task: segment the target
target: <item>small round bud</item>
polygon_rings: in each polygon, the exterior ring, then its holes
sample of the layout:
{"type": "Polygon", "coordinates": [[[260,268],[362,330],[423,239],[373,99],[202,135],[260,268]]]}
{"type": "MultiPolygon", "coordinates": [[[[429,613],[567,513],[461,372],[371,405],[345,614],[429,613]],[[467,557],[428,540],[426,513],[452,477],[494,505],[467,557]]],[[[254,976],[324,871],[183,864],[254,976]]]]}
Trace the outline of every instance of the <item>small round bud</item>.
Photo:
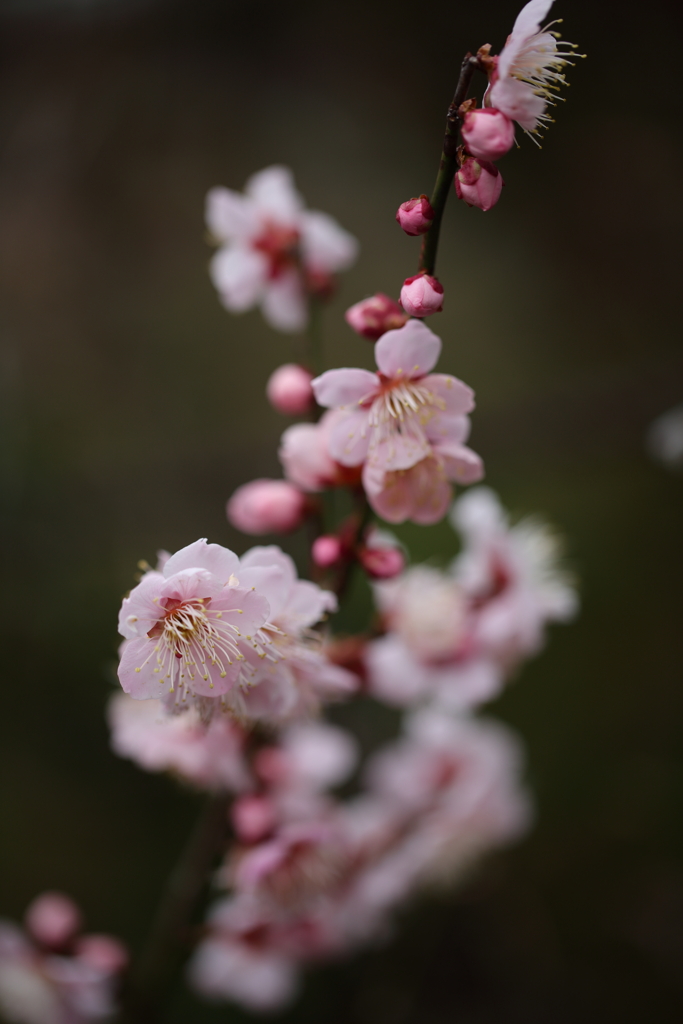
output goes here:
{"type": "Polygon", "coordinates": [[[35,899],[28,907],[25,917],[27,929],[40,944],[53,948],[59,948],[71,941],[82,926],[82,915],[75,903],[67,896],[57,892],[46,892],[35,899]]]}
{"type": "Polygon", "coordinates": [[[276,822],[276,813],[275,808],[271,800],[264,796],[252,795],[247,795],[239,798],[233,805],[230,813],[237,837],[241,842],[250,844],[261,841],[272,831],[276,822]]]}
{"type": "Polygon", "coordinates": [[[324,535],[317,538],[313,543],[311,551],[311,556],[314,563],[321,568],[327,568],[332,566],[341,561],[343,554],[343,545],[341,541],[338,537],[331,535],[324,535]]]}
{"type": "Polygon", "coordinates": [[[504,182],[498,168],[493,164],[485,160],[478,161],[469,156],[455,175],[454,183],[457,196],[464,201],[471,207],[476,207],[484,211],[490,210],[498,201],[504,182]]]}
{"type": "Polygon", "coordinates": [[[390,579],[400,574],[405,567],[405,556],[399,547],[367,547],[361,549],[357,555],[360,563],[370,577],[376,579],[390,579]]]}
{"type": "Polygon", "coordinates": [[[302,366],[290,363],[278,367],[269,378],[266,387],[266,395],[272,406],[278,411],[286,415],[297,416],[306,414],[313,408],[314,398],[310,383],[313,378],[311,373],[302,366]]]}
{"type": "Polygon", "coordinates": [[[388,331],[402,327],[408,319],[400,305],[395,301],[382,293],[378,293],[357,303],[346,311],[345,318],[348,324],[360,335],[370,340],[375,341],[388,331]]]}
{"type": "Polygon", "coordinates": [[[434,218],[434,211],[426,195],[422,194],[419,198],[414,198],[401,204],[396,214],[396,220],[404,231],[411,236],[416,236],[424,234],[430,229],[434,218]]]}
{"type": "Polygon", "coordinates": [[[289,532],[300,526],[304,522],[306,511],[306,499],[304,494],[292,484],[283,480],[257,479],[237,489],[227,503],[227,517],[231,524],[244,533],[255,534],[289,532]]]}
{"type": "Polygon", "coordinates": [[[408,315],[419,318],[423,318],[442,310],[443,306],[444,291],[443,287],[437,279],[431,275],[425,273],[421,273],[405,280],[400,296],[402,306],[408,315]]]}
{"type": "Polygon", "coordinates": [[[469,111],[465,116],[462,128],[462,136],[467,149],[470,154],[480,160],[495,161],[507,153],[514,143],[514,123],[504,114],[495,108],[486,108],[469,111]]]}

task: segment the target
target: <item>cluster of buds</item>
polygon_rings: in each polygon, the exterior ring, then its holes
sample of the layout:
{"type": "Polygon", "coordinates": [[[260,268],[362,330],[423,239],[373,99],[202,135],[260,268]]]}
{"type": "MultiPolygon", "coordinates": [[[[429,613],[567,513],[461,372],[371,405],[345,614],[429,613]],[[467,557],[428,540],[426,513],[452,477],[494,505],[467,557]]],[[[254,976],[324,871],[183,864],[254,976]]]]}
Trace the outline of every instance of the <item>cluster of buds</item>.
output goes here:
{"type": "Polygon", "coordinates": [[[46,892],[36,898],[26,910],[23,930],[9,921],[0,920],[0,1016],[9,1022],[32,1024],[85,1024],[89,1022],[111,1020],[116,1010],[116,995],[121,975],[128,962],[128,953],[119,941],[108,935],[82,933],[82,917],[79,909],[69,897],[57,892],[46,892]]]}

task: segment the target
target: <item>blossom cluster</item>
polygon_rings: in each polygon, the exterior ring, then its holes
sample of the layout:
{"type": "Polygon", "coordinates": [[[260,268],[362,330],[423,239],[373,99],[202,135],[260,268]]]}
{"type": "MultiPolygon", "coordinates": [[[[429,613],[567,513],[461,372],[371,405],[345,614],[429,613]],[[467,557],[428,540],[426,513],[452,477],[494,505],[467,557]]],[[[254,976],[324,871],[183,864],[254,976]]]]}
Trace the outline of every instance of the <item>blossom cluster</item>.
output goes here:
{"type": "Polygon", "coordinates": [[[257,1011],[277,1008],[296,995],[302,969],[380,939],[389,932],[395,910],[433,878],[458,878],[482,852],[515,839],[529,823],[530,802],[521,780],[520,741],[500,725],[474,716],[478,708],[497,694],[523,659],[540,650],[549,621],[569,619],[577,605],[571,581],[559,567],[557,539],[543,522],[526,519],[511,527],[494,493],[481,486],[458,499],[450,518],[463,537],[462,551],[451,567],[414,566],[374,584],[382,625],[375,638],[356,638],[350,660],[342,643],[327,641],[310,627],[335,606],[332,594],[295,577],[291,561],[276,546],[255,548],[239,559],[226,549],[200,541],[163,561],[162,571],[148,572],[123,603],[121,622],[145,631],[144,647],[135,638],[124,642],[120,672],[125,693],[111,699],[110,716],[113,749],[151,771],[167,771],[196,788],[232,793],[231,817],[235,839],[226,851],[217,884],[226,891],[208,911],[207,931],[189,966],[191,983],[208,998],[229,998],[257,1011]],[[359,690],[404,713],[398,736],[359,768],[357,745],[349,732],[311,717],[311,709],[359,690]],[[333,791],[355,773],[357,781],[352,797],[342,800],[333,791]],[[130,651],[139,662],[150,655],[151,674],[136,674],[130,651]],[[269,729],[255,745],[254,727],[265,722],[269,729]],[[335,662],[353,660],[355,673],[335,662]]]}
{"type": "Polygon", "coordinates": [[[82,934],[81,912],[70,898],[58,892],[46,892],[36,898],[26,910],[24,930],[5,920],[0,921],[0,1015],[5,1021],[21,1024],[83,1024],[87,1022],[110,1020],[115,1010],[115,998],[119,980],[128,958],[126,949],[110,935],[82,934]]]}
{"type": "MultiPolygon", "coordinates": [[[[305,969],[389,936],[398,909],[431,881],[460,879],[480,856],[521,836],[531,819],[531,801],[524,785],[522,745],[509,729],[478,714],[544,644],[549,623],[569,620],[578,608],[572,579],[561,566],[562,543],[545,523],[532,517],[512,524],[493,490],[479,485],[454,499],[455,488],[477,484],[484,476],[483,460],[467,445],[475,402],[472,387],[437,366],[444,345],[423,320],[442,309],[445,290],[433,273],[440,220],[453,176],[457,197],[485,211],[498,202],[503,182],[495,163],[514,145],[515,123],[532,136],[543,125],[568,59],[550,26],[540,27],[553,0],[530,0],[498,57],[483,46],[462,68],[488,76],[481,109],[461,91],[449,114],[449,131],[459,123],[463,145],[444,151],[436,191],[402,203],[395,217],[408,236],[425,236],[418,273],[404,280],[399,302],[380,292],[352,305],[345,314],[351,328],[374,344],[375,369],[282,364],[265,381],[266,396],[277,412],[300,419],[285,428],[278,446],[283,479],[255,479],[238,488],[226,503],[229,522],[247,535],[285,534],[308,525],[311,581],[300,577],[293,559],[275,543],[256,546],[241,554],[201,538],[147,567],[120,607],[119,691],[107,708],[113,750],[148,771],[168,773],[187,786],[216,795],[233,838],[221,840],[212,901],[187,971],[192,985],[207,998],[233,1000],[254,1011],[272,1011],[294,999],[305,969]],[[385,705],[395,725],[393,740],[362,758],[354,736],[322,718],[328,705],[358,694],[385,705]],[[401,541],[377,523],[434,525],[448,516],[460,540],[460,553],[450,566],[412,565],[401,541]],[[333,619],[353,575],[368,582],[376,612],[358,636],[336,635],[333,619]],[[323,492],[346,491],[347,514],[339,520],[323,492]],[[451,168],[443,191],[443,166],[451,168]]],[[[218,248],[209,269],[223,306],[235,313],[259,305],[268,323],[284,332],[302,331],[357,254],[357,241],[325,213],[306,210],[288,169],[274,165],[250,177],[243,194],[217,187],[207,197],[207,223],[218,248]]],[[[80,914],[67,897],[47,893],[28,910],[26,931],[0,924],[0,1013],[20,1024],[82,1024],[111,1016],[125,952],[113,939],[80,935],[80,914]]]]}

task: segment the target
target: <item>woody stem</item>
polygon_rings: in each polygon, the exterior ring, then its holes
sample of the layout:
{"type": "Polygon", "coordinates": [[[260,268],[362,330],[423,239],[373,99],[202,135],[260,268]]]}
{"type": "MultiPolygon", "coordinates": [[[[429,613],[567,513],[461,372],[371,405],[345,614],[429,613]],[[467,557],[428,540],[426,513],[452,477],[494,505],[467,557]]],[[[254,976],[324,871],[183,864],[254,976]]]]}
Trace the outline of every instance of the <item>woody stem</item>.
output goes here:
{"type": "Polygon", "coordinates": [[[434,275],[442,217],[457,168],[458,135],[461,121],[458,111],[465,100],[475,70],[482,70],[479,58],[468,53],[463,60],[459,78],[454,96],[447,112],[446,129],[438,173],[430,202],[435,215],[429,230],[424,236],[421,249],[418,270],[434,275]]]}

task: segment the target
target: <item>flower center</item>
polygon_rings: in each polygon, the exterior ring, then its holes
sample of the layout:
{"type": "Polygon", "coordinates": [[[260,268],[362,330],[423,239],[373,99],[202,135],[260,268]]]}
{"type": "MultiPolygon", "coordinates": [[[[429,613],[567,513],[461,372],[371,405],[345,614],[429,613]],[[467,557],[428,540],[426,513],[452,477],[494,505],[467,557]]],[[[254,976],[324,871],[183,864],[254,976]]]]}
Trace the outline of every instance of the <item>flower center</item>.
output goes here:
{"type": "Polygon", "coordinates": [[[276,279],[289,267],[296,266],[297,262],[299,240],[299,234],[295,229],[286,227],[270,222],[265,225],[263,232],[252,241],[253,248],[265,255],[269,263],[269,279],[276,279]]]}
{"type": "Polygon", "coordinates": [[[379,393],[375,393],[369,411],[368,423],[373,430],[372,446],[378,444],[397,433],[423,440],[423,428],[434,415],[435,407],[441,410],[445,409],[445,403],[432,392],[425,384],[408,379],[389,379],[383,378],[379,393]]]}

